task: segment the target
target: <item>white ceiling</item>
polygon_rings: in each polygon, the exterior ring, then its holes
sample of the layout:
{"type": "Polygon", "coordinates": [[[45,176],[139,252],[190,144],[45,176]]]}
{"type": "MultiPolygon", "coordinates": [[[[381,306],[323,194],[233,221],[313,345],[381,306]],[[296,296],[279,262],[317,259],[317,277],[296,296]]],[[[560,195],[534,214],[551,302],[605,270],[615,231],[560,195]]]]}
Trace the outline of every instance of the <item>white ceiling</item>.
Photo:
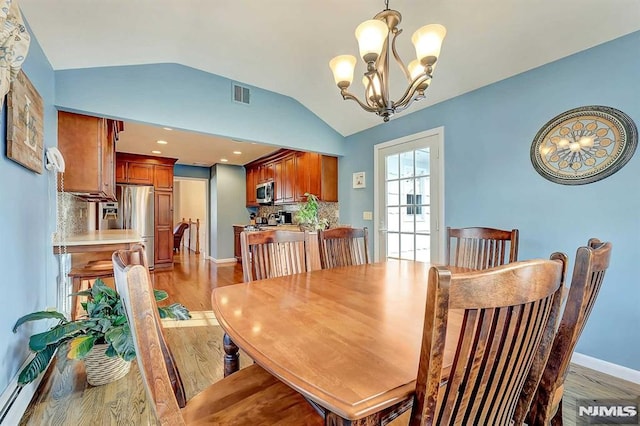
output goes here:
{"type": "Polygon", "coordinates": [[[120,133],[116,148],[118,152],[123,152],[172,158],[178,159],[177,164],[193,165],[201,167],[210,167],[214,164],[219,163],[238,165],[243,165],[277,150],[277,147],[216,137],[209,135],[131,122],[125,122],[124,131],[120,133]],[[159,144],[158,141],[163,141],[167,144],[159,144]]]}
{"type": "MultiPolygon", "coordinates": [[[[363,111],[352,101],[342,101],[327,62],[335,55],[346,53],[357,55],[357,43],[354,36],[355,27],[384,8],[383,0],[271,0],[135,0],[88,1],[84,0],[19,0],[23,13],[54,69],[175,62],[286,95],[296,99],[337,131],[346,136],[381,123],[381,118],[363,111]]],[[[390,0],[390,7],[403,13],[402,32],[398,39],[398,51],[407,63],[414,54],[410,39],[416,29],[427,23],[440,23],[446,26],[447,33],[434,79],[425,99],[411,106],[405,114],[506,78],[640,29],[640,0],[390,0]]],[[[391,83],[392,98],[398,98],[406,85],[396,66],[391,72],[398,71],[391,83]]],[[[360,78],[355,76],[352,91],[361,95],[360,78]]],[[[364,65],[359,64],[356,73],[364,72],[364,65]]],[[[608,76],[593,76],[596,81],[608,76]]]]}

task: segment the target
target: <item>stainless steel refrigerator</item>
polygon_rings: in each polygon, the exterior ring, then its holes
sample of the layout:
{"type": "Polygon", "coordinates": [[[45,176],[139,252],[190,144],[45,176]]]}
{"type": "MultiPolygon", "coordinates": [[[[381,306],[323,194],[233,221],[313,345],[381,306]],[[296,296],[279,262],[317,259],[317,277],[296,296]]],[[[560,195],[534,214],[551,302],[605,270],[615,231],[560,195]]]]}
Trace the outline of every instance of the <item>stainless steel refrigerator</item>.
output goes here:
{"type": "Polygon", "coordinates": [[[117,202],[105,202],[99,203],[98,213],[99,215],[98,228],[102,230],[107,229],[132,229],[137,231],[141,235],[146,248],[146,253],[150,269],[154,269],[154,186],[124,185],[116,185],[116,196],[117,202]]]}

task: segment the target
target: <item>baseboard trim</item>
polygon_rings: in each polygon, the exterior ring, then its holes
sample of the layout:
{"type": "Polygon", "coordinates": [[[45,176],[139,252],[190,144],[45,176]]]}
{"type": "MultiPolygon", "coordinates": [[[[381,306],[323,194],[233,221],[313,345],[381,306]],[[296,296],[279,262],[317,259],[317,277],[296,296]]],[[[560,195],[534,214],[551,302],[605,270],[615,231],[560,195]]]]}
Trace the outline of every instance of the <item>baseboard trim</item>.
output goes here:
{"type": "Polygon", "coordinates": [[[236,263],[238,259],[234,258],[228,258],[216,259],[212,257],[208,257],[208,259],[217,264],[232,263],[236,263]]]}
{"type": "Polygon", "coordinates": [[[640,371],[606,361],[583,354],[574,352],[571,359],[571,362],[584,367],[592,369],[611,376],[637,384],[640,384],[640,371]]]}
{"type": "MultiPolygon", "coordinates": [[[[9,383],[7,387],[0,396],[0,425],[18,425],[36,392],[41,381],[46,374],[46,371],[39,375],[37,379],[27,385],[21,386],[17,382],[20,371],[32,360],[35,354],[31,354],[20,367],[16,374],[9,383]]],[[[56,355],[55,353],[52,360],[56,355]]]]}

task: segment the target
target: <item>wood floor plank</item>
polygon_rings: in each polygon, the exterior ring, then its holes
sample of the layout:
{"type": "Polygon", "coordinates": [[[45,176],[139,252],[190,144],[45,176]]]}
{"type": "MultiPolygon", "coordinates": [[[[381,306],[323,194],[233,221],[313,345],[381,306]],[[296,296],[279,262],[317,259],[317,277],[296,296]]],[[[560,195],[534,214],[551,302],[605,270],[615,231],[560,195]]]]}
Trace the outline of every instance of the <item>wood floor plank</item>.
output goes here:
{"type": "MultiPolygon", "coordinates": [[[[201,390],[223,377],[222,355],[222,329],[206,321],[210,307],[210,292],[214,287],[242,282],[242,269],[240,265],[230,266],[220,266],[197,257],[192,253],[183,253],[175,256],[176,266],[173,271],[154,272],[154,287],[169,292],[169,298],[165,303],[181,302],[192,311],[206,311],[196,313],[194,320],[178,327],[165,327],[168,341],[183,379],[187,398],[191,398],[201,390]]],[[[65,359],[65,354],[60,354],[52,368],[47,372],[34,399],[19,424],[29,426],[54,425],[92,426],[103,425],[150,425],[155,423],[151,408],[147,402],[137,365],[134,361],[129,374],[115,382],[97,387],[87,385],[83,362],[65,359]]],[[[638,398],[640,394],[640,385],[622,380],[579,366],[572,365],[566,382],[563,412],[565,425],[576,425],[576,399],[591,398],[638,398]]],[[[409,415],[403,415],[389,424],[394,426],[407,425],[409,415]]],[[[240,362],[241,368],[251,364],[252,360],[241,352],[240,362]]]]}

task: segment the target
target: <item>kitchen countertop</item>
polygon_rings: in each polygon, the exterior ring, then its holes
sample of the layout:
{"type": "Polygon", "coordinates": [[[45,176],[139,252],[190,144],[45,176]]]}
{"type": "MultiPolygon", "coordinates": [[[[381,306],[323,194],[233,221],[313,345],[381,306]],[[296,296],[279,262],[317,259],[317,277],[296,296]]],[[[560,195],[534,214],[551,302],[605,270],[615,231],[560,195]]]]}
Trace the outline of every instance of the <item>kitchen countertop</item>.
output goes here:
{"type": "MultiPolygon", "coordinates": [[[[142,242],[142,238],[138,232],[134,230],[118,230],[111,230],[91,231],[84,234],[71,235],[67,236],[64,242],[67,246],[107,244],[135,243],[142,242]]],[[[52,245],[60,245],[61,241],[54,240],[52,245]]]]}
{"type": "MultiPolygon", "coordinates": [[[[259,224],[257,225],[253,225],[261,229],[262,230],[279,230],[296,231],[300,231],[300,229],[299,225],[290,224],[278,225],[273,225],[259,224]]],[[[248,226],[248,224],[235,224],[232,226],[243,227],[248,226]]]]}

